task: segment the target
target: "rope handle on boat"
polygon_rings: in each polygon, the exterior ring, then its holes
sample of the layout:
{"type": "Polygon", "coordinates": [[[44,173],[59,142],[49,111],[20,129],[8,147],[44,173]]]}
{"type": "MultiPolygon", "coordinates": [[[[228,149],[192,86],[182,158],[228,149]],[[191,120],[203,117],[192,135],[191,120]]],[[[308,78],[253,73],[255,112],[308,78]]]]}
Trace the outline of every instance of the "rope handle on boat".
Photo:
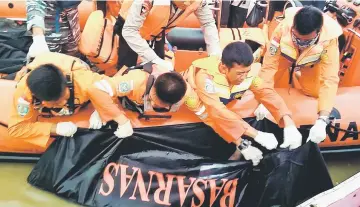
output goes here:
{"type": "Polygon", "coordinates": [[[344,129],[341,128],[334,125],[333,126],[333,121],[332,121],[328,124],[330,128],[336,129],[343,132],[346,132],[354,134],[360,134],[360,131],[355,131],[344,129]]]}

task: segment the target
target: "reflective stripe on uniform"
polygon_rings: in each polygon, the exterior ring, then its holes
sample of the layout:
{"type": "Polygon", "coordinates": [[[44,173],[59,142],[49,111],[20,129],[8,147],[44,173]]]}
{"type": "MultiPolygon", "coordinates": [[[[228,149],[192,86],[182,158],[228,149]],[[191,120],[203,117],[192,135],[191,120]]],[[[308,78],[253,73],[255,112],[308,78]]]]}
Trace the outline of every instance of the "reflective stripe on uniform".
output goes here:
{"type": "Polygon", "coordinates": [[[112,97],[114,96],[114,93],[111,87],[111,86],[108,81],[104,80],[101,80],[94,83],[94,84],[98,89],[103,91],[107,93],[112,97]]]}

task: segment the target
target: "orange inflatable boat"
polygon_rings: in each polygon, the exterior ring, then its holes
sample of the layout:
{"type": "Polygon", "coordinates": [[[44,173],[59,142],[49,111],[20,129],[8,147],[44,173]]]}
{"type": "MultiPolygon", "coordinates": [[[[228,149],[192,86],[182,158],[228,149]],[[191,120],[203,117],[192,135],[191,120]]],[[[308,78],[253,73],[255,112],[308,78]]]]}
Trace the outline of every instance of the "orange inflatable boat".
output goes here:
{"type": "MultiPolygon", "coordinates": [[[[356,49],[360,44],[360,36],[356,29],[352,29],[354,22],[349,25],[344,26],[347,50],[351,55],[346,55],[343,49],[341,53],[342,58],[347,57],[346,61],[342,61],[342,68],[344,69],[340,75],[341,81],[334,108],[333,118],[333,122],[327,129],[327,139],[319,145],[323,150],[329,152],[345,150],[360,150],[360,144],[358,128],[357,124],[360,124],[360,111],[356,108],[360,100],[360,64],[357,63],[360,59],[360,51],[356,49]]],[[[171,44],[178,47],[175,57],[176,62],[175,67],[178,72],[187,69],[193,60],[207,56],[205,50],[206,46],[203,37],[201,29],[193,25],[190,29],[184,26],[175,28],[166,36],[171,44]],[[186,48],[183,43],[188,43],[186,48]]],[[[0,115],[0,153],[12,153],[30,155],[42,154],[47,148],[40,148],[22,140],[14,140],[7,136],[7,125],[9,117],[9,109],[12,103],[12,98],[15,87],[15,81],[0,80],[0,88],[2,92],[2,100],[0,103],[0,109],[2,112],[0,115]]],[[[307,128],[316,121],[317,100],[306,96],[296,89],[278,88],[277,90],[284,99],[290,109],[293,113],[293,117],[299,128],[307,128]]],[[[233,41],[246,41],[253,49],[257,62],[264,52],[270,31],[264,33],[262,29],[258,28],[248,28],[244,29],[230,28],[219,28],[220,36],[220,40],[222,47],[233,41]]],[[[138,114],[128,111],[127,114],[131,120],[135,128],[151,127],[201,122],[198,118],[184,107],[182,107],[180,112],[173,114],[173,118],[166,120],[155,120],[147,121],[137,119],[138,114]]],[[[252,98],[252,94],[248,93],[241,101],[233,101],[229,107],[233,108],[243,117],[254,117],[253,113],[257,107],[259,103],[252,98]]],[[[75,116],[66,118],[55,118],[50,121],[54,122],[70,120],[74,122],[80,127],[88,127],[88,120],[93,110],[92,106],[88,105],[85,109],[75,116]]],[[[78,8],[89,8],[80,10],[88,14],[81,17],[86,19],[95,7],[92,2],[84,1],[78,8]]],[[[24,2],[1,2],[1,12],[5,6],[8,10],[10,3],[14,3],[13,8],[24,8],[24,2]]],[[[11,12],[1,13],[0,11],[0,15],[13,18],[22,16],[25,13],[21,13],[11,16],[11,12]]],[[[270,23],[276,24],[277,18],[274,18],[270,23]]],[[[271,116],[267,118],[272,121],[274,120],[271,116]]]]}
{"type": "MultiPolygon", "coordinates": [[[[343,87],[339,89],[335,104],[334,123],[327,128],[327,139],[319,146],[325,150],[360,149],[360,144],[358,128],[360,121],[360,112],[356,107],[355,103],[359,103],[359,99],[360,87],[343,87]]],[[[9,117],[9,113],[16,84],[14,81],[0,80],[0,87],[2,91],[2,99],[0,106],[2,112],[0,115],[0,152],[5,153],[13,153],[40,154],[46,150],[46,148],[40,148],[23,140],[10,139],[7,134],[7,125],[9,117]]],[[[290,89],[290,95],[288,89],[276,89],[283,98],[293,113],[293,117],[299,128],[305,128],[314,123],[317,118],[316,112],[317,108],[317,100],[304,95],[296,89],[290,89]]],[[[157,120],[153,120],[147,121],[142,119],[138,120],[138,114],[127,110],[127,115],[133,124],[134,128],[153,127],[159,126],[172,125],[202,122],[192,112],[187,110],[186,107],[182,107],[179,113],[174,113],[171,119],[157,120]]],[[[244,95],[242,101],[234,101],[228,106],[235,111],[242,117],[254,117],[253,113],[257,107],[259,103],[254,99],[252,93],[244,95]]],[[[67,121],[72,121],[80,127],[88,128],[88,119],[93,111],[92,105],[88,105],[85,109],[72,117],[51,118],[50,122],[67,121]]],[[[268,119],[273,121],[271,115],[268,119]]],[[[42,118],[39,121],[46,119],[42,118]]]]}
{"type": "MultiPolygon", "coordinates": [[[[25,0],[19,1],[8,0],[4,1],[0,1],[0,18],[9,18],[17,20],[25,20],[26,22],[26,2],[25,0]]],[[[96,10],[96,5],[95,1],[89,1],[85,0],[81,2],[82,3],[78,6],[79,10],[79,15],[81,30],[83,29],[88,17],[92,11],[96,10]]]]}

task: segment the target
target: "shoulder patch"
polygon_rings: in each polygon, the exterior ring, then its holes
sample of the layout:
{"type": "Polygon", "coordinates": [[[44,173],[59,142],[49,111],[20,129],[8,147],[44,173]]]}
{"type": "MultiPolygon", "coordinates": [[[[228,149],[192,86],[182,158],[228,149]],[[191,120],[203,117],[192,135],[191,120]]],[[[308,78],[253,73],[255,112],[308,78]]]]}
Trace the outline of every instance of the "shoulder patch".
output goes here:
{"type": "Polygon", "coordinates": [[[185,105],[191,109],[195,109],[198,105],[199,101],[198,97],[195,95],[191,95],[187,97],[186,97],[185,101],[185,105]]]}
{"type": "Polygon", "coordinates": [[[205,83],[205,90],[207,93],[212,94],[216,93],[214,82],[210,79],[208,78],[206,78],[205,83]]]}
{"type": "Polygon", "coordinates": [[[270,55],[273,56],[275,55],[278,49],[278,48],[271,44],[270,48],[269,49],[270,55]]]}
{"type": "Polygon", "coordinates": [[[256,88],[260,87],[262,85],[263,81],[259,76],[257,76],[253,78],[252,82],[252,86],[254,86],[256,88]]]}
{"type": "Polygon", "coordinates": [[[119,92],[124,93],[128,93],[126,92],[132,91],[134,86],[133,85],[133,80],[129,80],[131,81],[122,81],[119,83],[119,87],[118,88],[119,92]]]}
{"type": "Polygon", "coordinates": [[[26,116],[29,112],[30,107],[30,103],[23,98],[21,96],[18,100],[17,105],[17,110],[18,114],[22,117],[26,116]]]}
{"type": "Polygon", "coordinates": [[[321,55],[321,60],[326,61],[328,60],[328,57],[327,50],[324,50],[321,55]]]}
{"type": "Polygon", "coordinates": [[[277,38],[273,38],[271,41],[271,42],[269,50],[271,56],[274,56],[278,50],[280,44],[280,40],[277,38]]]}

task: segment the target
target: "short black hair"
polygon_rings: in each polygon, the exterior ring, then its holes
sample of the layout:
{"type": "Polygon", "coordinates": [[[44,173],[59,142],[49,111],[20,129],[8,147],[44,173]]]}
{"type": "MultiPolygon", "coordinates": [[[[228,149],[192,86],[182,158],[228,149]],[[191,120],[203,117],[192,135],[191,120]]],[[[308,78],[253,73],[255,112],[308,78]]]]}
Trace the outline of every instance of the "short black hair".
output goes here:
{"type": "Polygon", "coordinates": [[[253,54],[253,52],[251,48],[247,43],[238,41],[237,42],[233,42],[227,45],[223,50],[222,55],[222,60],[221,58],[222,63],[226,65],[228,68],[232,68],[234,63],[248,67],[249,66],[253,63],[254,59],[253,54]]]}
{"type": "Polygon", "coordinates": [[[46,64],[40,66],[34,70],[30,72],[30,73],[26,81],[27,85],[34,96],[42,101],[55,101],[61,98],[66,86],[66,79],[63,73],[55,66],[51,64],[46,64]]]}
{"type": "Polygon", "coordinates": [[[187,89],[187,85],[184,79],[179,73],[175,72],[168,72],[162,74],[158,76],[154,84],[155,90],[158,98],[163,102],[167,104],[174,104],[178,102],[183,98],[185,94],[187,89]]]}
{"type": "Polygon", "coordinates": [[[293,22],[293,26],[299,34],[303,35],[307,35],[315,31],[319,32],[323,25],[323,15],[322,11],[317,8],[313,6],[306,6],[302,8],[295,14],[293,22]]]}

